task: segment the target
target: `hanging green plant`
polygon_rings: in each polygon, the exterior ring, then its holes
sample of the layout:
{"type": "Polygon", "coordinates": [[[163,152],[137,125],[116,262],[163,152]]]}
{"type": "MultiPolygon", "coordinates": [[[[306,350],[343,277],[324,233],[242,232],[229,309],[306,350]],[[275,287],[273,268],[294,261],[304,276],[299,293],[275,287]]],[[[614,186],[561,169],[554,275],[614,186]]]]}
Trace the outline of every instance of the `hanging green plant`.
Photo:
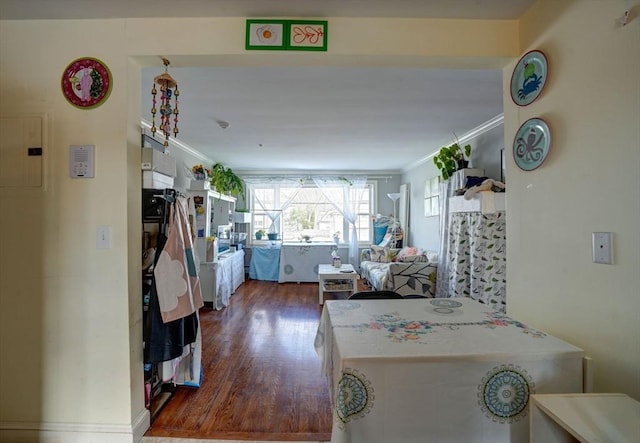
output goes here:
{"type": "Polygon", "coordinates": [[[433,158],[435,166],[440,170],[442,179],[447,180],[456,171],[468,167],[468,159],[471,153],[471,145],[467,144],[462,149],[457,142],[447,147],[442,147],[438,153],[433,158]]]}
{"type": "Polygon", "coordinates": [[[245,194],[244,181],[230,169],[219,163],[216,163],[212,169],[212,175],[210,181],[212,188],[218,192],[224,194],[237,197],[237,196],[241,196],[244,200],[245,194]]]}

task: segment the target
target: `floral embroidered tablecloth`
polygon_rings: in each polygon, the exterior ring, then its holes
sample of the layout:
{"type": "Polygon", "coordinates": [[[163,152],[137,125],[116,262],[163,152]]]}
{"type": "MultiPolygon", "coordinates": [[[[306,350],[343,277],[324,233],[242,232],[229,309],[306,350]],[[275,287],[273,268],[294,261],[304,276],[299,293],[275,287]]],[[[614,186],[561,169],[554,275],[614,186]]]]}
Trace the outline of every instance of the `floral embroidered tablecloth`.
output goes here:
{"type": "Polygon", "coordinates": [[[323,372],[328,378],[332,396],[334,415],[332,443],[440,442],[491,443],[528,441],[528,397],[534,393],[569,393],[582,391],[582,350],[559,339],[524,324],[469,298],[450,299],[364,300],[327,301],[323,309],[315,345],[323,364],[323,372]]]}

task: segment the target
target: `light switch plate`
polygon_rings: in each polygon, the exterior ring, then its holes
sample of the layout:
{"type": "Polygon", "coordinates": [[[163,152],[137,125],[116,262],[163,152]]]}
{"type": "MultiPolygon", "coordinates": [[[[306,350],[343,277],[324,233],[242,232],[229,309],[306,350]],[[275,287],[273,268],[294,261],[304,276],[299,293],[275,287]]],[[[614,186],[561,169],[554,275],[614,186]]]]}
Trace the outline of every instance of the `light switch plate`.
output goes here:
{"type": "Polygon", "coordinates": [[[593,232],[592,235],[593,262],[603,264],[613,264],[612,243],[612,232],[593,232]]]}
{"type": "Polygon", "coordinates": [[[98,226],[96,230],[96,249],[111,249],[112,245],[111,243],[112,231],[110,226],[98,226]]]}

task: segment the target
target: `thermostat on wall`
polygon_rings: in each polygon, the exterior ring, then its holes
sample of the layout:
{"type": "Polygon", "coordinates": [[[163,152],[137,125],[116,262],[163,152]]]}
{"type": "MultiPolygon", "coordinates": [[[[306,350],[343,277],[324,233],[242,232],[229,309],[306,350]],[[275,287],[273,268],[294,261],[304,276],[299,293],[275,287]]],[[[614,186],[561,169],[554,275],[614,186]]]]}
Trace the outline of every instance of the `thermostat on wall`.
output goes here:
{"type": "Polygon", "coordinates": [[[95,145],[71,145],[69,158],[70,176],[72,178],[94,178],[94,173],[95,145]]]}

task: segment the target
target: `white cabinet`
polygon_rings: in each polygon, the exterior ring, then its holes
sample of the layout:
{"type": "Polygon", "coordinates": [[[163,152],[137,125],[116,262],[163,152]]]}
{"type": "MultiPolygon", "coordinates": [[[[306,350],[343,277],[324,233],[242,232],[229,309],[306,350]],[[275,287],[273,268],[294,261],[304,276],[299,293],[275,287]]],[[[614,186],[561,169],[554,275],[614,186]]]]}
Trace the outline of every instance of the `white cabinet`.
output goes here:
{"type": "Polygon", "coordinates": [[[231,296],[245,280],[244,269],[244,250],[229,252],[220,255],[217,262],[203,263],[200,266],[200,280],[203,298],[206,304],[211,304],[214,309],[219,310],[225,307],[229,304],[231,296]]]}
{"type": "Polygon", "coordinates": [[[531,396],[530,435],[530,443],[635,443],[639,441],[640,431],[640,402],[622,394],[604,394],[537,394],[531,396]]]}
{"type": "Polygon", "coordinates": [[[196,210],[196,218],[195,222],[196,234],[196,240],[195,245],[199,258],[202,263],[206,262],[206,238],[217,234],[218,227],[223,225],[232,226],[233,218],[233,214],[235,210],[236,199],[232,197],[210,190],[190,190],[189,193],[193,200],[196,210]]]}

